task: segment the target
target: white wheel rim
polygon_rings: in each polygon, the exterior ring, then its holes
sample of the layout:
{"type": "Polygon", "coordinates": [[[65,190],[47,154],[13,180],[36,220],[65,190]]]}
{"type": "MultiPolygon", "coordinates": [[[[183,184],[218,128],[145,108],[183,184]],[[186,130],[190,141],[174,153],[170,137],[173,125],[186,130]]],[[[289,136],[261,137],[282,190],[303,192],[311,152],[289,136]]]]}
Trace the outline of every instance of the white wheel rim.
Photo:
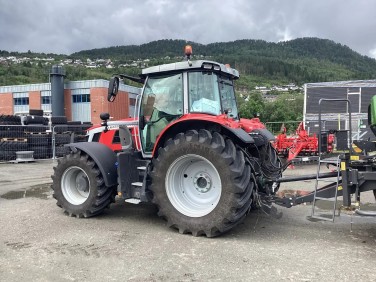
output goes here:
{"type": "Polygon", "coordinates": [[[201,217],[206,215],[215,209],[220,199],[222,190],[221,179],[217,170],[211,162],[202,156],[192,154],[188,154],[176,159],[170,166],[166,174],[165,185],[167,195],[171,203],[178,211],[187,216],[192,217],[201,217]]]}
{"type": "Polygon", "coordinates": [[[74,205],[78,205],[82,204],[86,201],[89,196],[90,192],[90,181],[85,171],[79,167],[75,166],[73,167],[68,167],[63,174],[61,181],[61,186],[63,195],[66,200],[70,203],[74,205]]]}

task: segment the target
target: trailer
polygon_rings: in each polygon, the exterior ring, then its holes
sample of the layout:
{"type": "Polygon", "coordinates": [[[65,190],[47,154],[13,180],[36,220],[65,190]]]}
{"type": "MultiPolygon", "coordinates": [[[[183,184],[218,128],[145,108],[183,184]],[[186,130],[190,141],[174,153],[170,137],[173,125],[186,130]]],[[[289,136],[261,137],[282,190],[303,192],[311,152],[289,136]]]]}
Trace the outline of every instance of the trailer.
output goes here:
{"type": "MultiPolygon", "coordinates": [[[[287,177],[267,180],[279,183],[315,179],[315,189],[310,193],[303,195],[294,195],[281,197],[275,196],[269,197],[269,203],[263,205],[272,210],[271,203],[272,203],[288,208],[308,202],[312,202],[312,212],[311,217],[316,219],[334,221],[337,207],[337,197],[343,196],[343,204],[339,209],[353,210],[357,214],[363,216],[376,216],[376,212],[372,211],[365,211],[361,209],[360,201],[361,193],[372,190],[376,201],[376,143],[369,141],[352,141],[351,116],[351,102],[347,99],[321,99],[319,102],[319,133],[325,134],[321,126],[321,105],[341,102],[345,102],[350,110],[349,113],[349,128],[344,131],[333,131],[334,135],[339,134],[342,139],[345,131],[346,134],[348,147],[343,152],[328,158],[326,153],[327,145],[323,142],[324,138],[319,138],[317,173],[313,175],[303,175],[295,177],[287,177]],[[317,212],[316,205],[317,201],[327,201],[332,203],[331,213],[323,215],[317,212]],[[321,173],[322,165],[334,167],[333,172],[325,173],[321,173]],[[321,182],[325,182],[326,185],[319,187],[321,182]]],[[[371,130],[376,136],[376,96],[374,96],[371,101],[368,112],[368,122],[371,130]]]]}

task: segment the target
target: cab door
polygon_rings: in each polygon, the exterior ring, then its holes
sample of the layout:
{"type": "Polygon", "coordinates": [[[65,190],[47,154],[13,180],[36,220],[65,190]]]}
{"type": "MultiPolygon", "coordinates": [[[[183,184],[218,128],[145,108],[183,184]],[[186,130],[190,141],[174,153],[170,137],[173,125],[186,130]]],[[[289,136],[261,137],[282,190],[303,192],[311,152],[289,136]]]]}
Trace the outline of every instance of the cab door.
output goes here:
{"type": "Polygon", "coordinates": [[[162,76],[154,76],[148,77],[143,90],[142,100],[140,106],[140,118],[139,129],[142,148],[144,155],[151,155],[156,141],[161,131],[169,124],[178,118],[183,114],[183,76],[181,73],[162,76]]]}

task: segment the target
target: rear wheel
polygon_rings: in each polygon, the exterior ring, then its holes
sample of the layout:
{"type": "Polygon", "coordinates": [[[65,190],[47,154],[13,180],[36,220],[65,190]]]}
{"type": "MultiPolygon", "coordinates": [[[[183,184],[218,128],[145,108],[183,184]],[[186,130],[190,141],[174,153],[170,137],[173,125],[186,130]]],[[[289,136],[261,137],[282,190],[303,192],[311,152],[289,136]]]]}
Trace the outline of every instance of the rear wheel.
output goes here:
{"type": "Polygon", "coordinates": [[[241,222],[244,218],[251,205],[251,196],[254,184],[251,178],[251,168],[245,160],[243,152],[236,148],[232,141],[223,137],[218,133],[212,133],[206,130],[197,131],[193,130],[184,134],[180,133],[174,139],[170,139],[158,152],[158,157],[153,160],[153,169],[151,173],[152,181],[151,189],[153,193],[153,201],[159,208],[159,215],[167,219],[169,226],[178,229],[180,233],[191,233],[195,236],[204,235],[211,237],[216,236],[229,230],[241,222]]]}
{"type": "Polygon", "coordinates": [[[63,208],[64,212],[71,216],[82,217],[90,217],[99,214],[114,201],[116,191],[115,187],[109,187],[105,186],[103,177],[95,162],[86,154],[79,150],[75,153],[70,153],[60,160],[58,160],[58,165],[54,168],[53,183],[52,187],[53,191],[53,195],[56,200],[59,207],[63,208]]]}

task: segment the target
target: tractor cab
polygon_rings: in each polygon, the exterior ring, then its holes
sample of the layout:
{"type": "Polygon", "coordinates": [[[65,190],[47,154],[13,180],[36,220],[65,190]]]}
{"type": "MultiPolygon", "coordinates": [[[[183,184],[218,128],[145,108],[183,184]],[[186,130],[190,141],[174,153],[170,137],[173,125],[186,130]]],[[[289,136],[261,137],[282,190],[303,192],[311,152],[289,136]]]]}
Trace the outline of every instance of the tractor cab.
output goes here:
{"type": "Polygon", "coordinates": [[[110,83],[108,101],[114,101],[117,91],[120,78],[137,79],[138,82],[144,82],[143,90],[138,112],[140,139],[143,154],[146,156],[151,156],[161,132],[183,117],[201,115],[217,116],[223,116],[227,119],[238,121],[239,117],[235,96],[233,81],[239,78],[239,72],[226,65],[204,60],[192,61],[188,60],[186,61],[168,64],[143,69],[139,78],[132,78],[128,76],[120,75],[112,79],[110,83]]]}

